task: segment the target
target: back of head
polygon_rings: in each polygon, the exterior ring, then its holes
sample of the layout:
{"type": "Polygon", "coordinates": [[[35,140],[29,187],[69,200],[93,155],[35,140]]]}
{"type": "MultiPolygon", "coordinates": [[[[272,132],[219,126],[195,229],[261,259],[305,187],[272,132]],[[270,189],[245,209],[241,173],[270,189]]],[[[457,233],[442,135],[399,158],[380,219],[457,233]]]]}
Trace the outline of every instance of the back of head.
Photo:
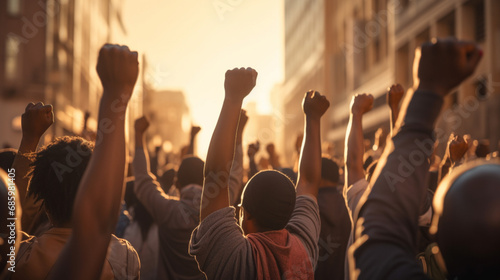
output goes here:
{"type": "Polygon", "coordinates": [[[472,279],[484,279],[500,275],[500,162],[491,162],[480,160],[460,167],[443,179],[436,192],[434,203],[435,214],[431,232],[436,234],[437,242],[444,258],[448,272],[453,277],[472,279]]]}
{"type": "Polygon", "coordinates": [[[296,197],[295,187],[290,179],[281,172],[273,170],[266,170],[255,174],[248,182],[243,191],[242,198],[242,205],[245,210],[253,216],[260,227],[265,230],[279,230],[284,228],[288,222],[294,209],[296,197]]]}
{"type": "Polygon", "coordinates": [[[184,187],[191,184],[203,185],[204,175],[204,162],[199,158],[194,156],[190,156],[183,159],[178,169],[177,176],[177,181],[176,185],[180,188],[184,187]]]}
{"type": "Polygon", "coordinates": [[[31,165],[32,169],[28,175],[30,179],[28,195],[33,195],[36,200],[42,200],[45,208],[55,226],[59,226],[70,222],[72,215],[73,205],[79,184],[83,176],[90,159],[94,146],[94,144],[80,137],[74,137],[64,136],[56,139],[36,153],[32,155],[33,161],[31,165]]]}
{"type": "Polygon", "coordinates": [[[339,179],[339,168],[337,164],[332,160],[328,158],[323,157],[322,160],[321,178],[324,180],[327,180],[334,183],[338,183],[339,179]]]}
{"type": "Polygon", "coordinates": [[[0,149],[0,168],[7,172],[11,167],[13,163],[15,157],[17,153],[17,150],[15,149],[10,148],[0,149]]]}

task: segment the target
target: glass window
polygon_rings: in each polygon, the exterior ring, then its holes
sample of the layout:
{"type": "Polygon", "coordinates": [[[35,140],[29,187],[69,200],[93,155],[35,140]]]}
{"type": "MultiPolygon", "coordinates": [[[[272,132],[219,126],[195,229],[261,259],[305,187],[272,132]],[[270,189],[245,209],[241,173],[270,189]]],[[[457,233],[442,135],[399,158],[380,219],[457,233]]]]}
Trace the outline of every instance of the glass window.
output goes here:
{"type": "Polygon", "coordinates": [[[21,11],[21,0],[7,0],[7,11],[9,15],[15,16],[20,15],[21,11]]]}
{"type": "Polygon", "coordinates": [[[6,42],[6,48],[5,71],[5,78],[7,82],[11,82],[15,81],[18,74],[19,64],[19,51],[20,43],[19,39],[12,35],[8,35],[6,42]]]}

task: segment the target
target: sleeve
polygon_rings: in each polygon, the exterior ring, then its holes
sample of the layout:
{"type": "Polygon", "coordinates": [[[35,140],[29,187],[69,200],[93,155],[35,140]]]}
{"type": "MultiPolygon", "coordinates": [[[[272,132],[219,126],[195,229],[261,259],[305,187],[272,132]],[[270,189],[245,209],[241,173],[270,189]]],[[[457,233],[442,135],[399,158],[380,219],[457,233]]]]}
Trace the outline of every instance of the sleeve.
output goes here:
{"type": "Polygon", "coordinates": [[[321,226],[318,203],[314,199],[306,195],[297,197],[295,208],[289,222],[286,227],[287,230],[298,237],[302,241],[311,260],[314,269],[315,268],[318,260],[319,249],[318,244],[321,226]]]}
{"type": "Polygon", "coordinates": [[[200,270],[206,275],[208,279],[255,279],[255,267],[252,252],[252,248],[250,244],[244,236],[235,218],[235,211],[234,207],[226,207],[214,212],[207,216],[193,232],[191,238],[189,249],[190,255],[194,256],[200,270]]]}
{"type": "Polygon", "coordinates": [[[166,222],[171,216],[175,207],[176,203],[178,203],[178,198],[172,197],[165,194],[153,174],[148,171],[148,164],[146,159],[145,152],[143,148],[136,149],[133,161],[133,169],[135,177],[134,186],[134,192],[139,200],[152,216],[156,223],[159,224],[166,222]]]}
{"type": "Polygon", "coordinates": [[[229,198],[230,205],[235,205],[239,195],[242,187],[243,177],[243,154],[242,145],[238,145],[236,148],[230,173],[229,182],[228,184],[229,198]]]}
{"type": "Polygon", "coordinates": [[[407,108],[403,124],[386,148],[372,180],[373,186],[370,193],[363,196],[364,204],[358,205],[358,220],[356,224],[355,242],[348,252],[351,266],[350,277],[362,279],[425,279],[423,272],[415,260],[416,250],[416,238],[418,227],[418,219],[422,200],[425,194],[429,165],[428,159],[432,152],[434,143],[433,134],[433,128],[443,103],[443,98],[431,92],[416,91],[413,96],[407,108]]]}
{"type": "Polygon", "coordinates": [[[353,214],[360,200],[364,193],[368,188],[369,186],[369,182],[365,179],[364,178],[359,180],[349,187],[350,188],[345,189],[344,187],[344,191],[343,193],[349,215],[351,220],[351,224],[354,226],[355,223],[353,214]]]}

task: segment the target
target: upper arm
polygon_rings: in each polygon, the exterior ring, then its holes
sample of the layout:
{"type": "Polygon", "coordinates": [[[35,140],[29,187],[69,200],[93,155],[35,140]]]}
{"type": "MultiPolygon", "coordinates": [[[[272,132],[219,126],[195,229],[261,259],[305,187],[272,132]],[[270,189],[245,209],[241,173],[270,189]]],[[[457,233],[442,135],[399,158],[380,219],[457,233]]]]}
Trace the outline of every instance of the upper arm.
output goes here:
{"type": "Polygon", "coordinates": [[[319,209],[316,199],[311,196],[301,196],[297,198],[296,205],[289,222],[286,227],[290,232],[299,237],[299,238],[303,243],[311,259],[311,262],[314,268],[318,260],[319,249],[318,246],[319,236],[321,228],[319,209]]]}
{"type": "Polygon", "coordinates": [[[178,203],[178,199],[165,194],[158,182],[154,179],[152,174],[146,174],[148,175],[136,176],[134,184],[134,191],[136,196],[152,216],[156,223],[160,224],[168,220],[171,216],[176,203],[178,203]]]}
{"type": "MultiPolygon", "coordinates": [[[[243,236],[241,229],[238,225],[234,215],[234,208],[230,207],[226,207],[217,211],[206,217],[192,233],[189,252],[194,257],[198,264],[201,271],[205,273],[209,279],[242,279],[241,275],[250,276],[255,276],[252,252],[252,248],[248,241],[243,236]]],[[[252,280],[255,277],[245,277],[252,280]]]]}

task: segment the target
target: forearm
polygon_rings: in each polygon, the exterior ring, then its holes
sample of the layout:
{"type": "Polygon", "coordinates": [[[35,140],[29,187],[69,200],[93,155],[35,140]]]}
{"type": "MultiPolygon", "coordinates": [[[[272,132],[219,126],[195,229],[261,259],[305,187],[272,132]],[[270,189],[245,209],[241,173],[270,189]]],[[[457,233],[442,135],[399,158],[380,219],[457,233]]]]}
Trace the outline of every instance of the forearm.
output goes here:
{"type": "Polygon", "coordinates": [[[238,195],[240,194],[243,182],[243,150],[242,148],[241,137],[237,142],[233,160],[230,173],[229,189],[230,205],[234,205],[238,199],[238,195]]]}
{"type": "Polygon", "coordinates": [[[190,155],[194,155],[194,150],[195,136],[191,135],[190,138],[190,142],[188,148],[187,154],[190,155]]]}
{"type": "Polygon", "coordinates": [[[315,118],[306,116],[305,119],[305,131],[303,144],[299,162],[299,171],[297,183],[297,196],[307,194],[316,197],[318,192],[318,186],[321,179],[321,151],[320,128],[320,117],[315,118]]]}
{"type": "Polygon", "coordinates": [[[359,180],[364,178],[363,159],[364,147],[363,140],[364,140],[362,128],[362,114],[351,114],[350,117],[349,123],[347,128],[345,148],[344,152],[345,164],[345,177],[346,187],[350,186],[359,180]]]}
{"type": "Polygon", "coordinates": [[[20,199],[21,205],[25,206],[24,205],[28,189],[28,185],[29,181],[26,176],[30,168],[31,161],[25,155],[35,152],[39,141],[39,137],[23,137],[13,163],[11,167],[15,170],[16,178],[16,185],[18,189],[19,194],[18,198],[20,199]]]}
{"type": "Polygon", "coordinates": [[[250,157],[252,158],[249,158],[249,167],[248,180],[252,178],[258,171],[257,165],[254,157],[250,157]]]}
{"type": "Polygon", "coordinates": [[[397,106],[393,107],[391,106],[390,124],[391,130],[391,135],[393,135],[393,131],[398,117],[399,115],[399,107],[397,106]]]}
{"type": "Polygon", "coordinates": [[[366,237],[361,238],[354,255],[356,259],[356,265],[362,273],[361,278],[374,277],[388,277],[388,273],[391,273],[391,267],[382,259],[377,260],[376,256],[383,248],[391,253],[399,252],[404,258],[401,262],[413,263],[414,255],[406,253],[416,251],[415,244],[420,206],[425,193],[429,166],[428,157],[432,154],[434,143],[432,136],[433,128],[443,102],[442,98],[432,93],[417,91],[409,104],[404,124],[389,144],[380,161],[379,173],[372,179],[373,187],[365,203],[360,209],[358,215],[363,224],[357,226],[355,236],[361,234],[366,237]],[[426,116],[422,116],[422,112],[426,112],[426,116]]]}
{"type": "Polygon", "coordinates": [[[208,151],[205,166],[205,178],[200,213],[201,217],[200,221],[213,212],[225,207],[229,206],[228,191],[228,182],[230,170],[234,152],[236,134],[242,101],[234,101],[226,98],[224,101],[218,121],[211,140],[208,151]]]}
{"type": "Polygon", "coordinates": [[[108,235],[113,232],[118,216],[122,194],[125,171],[126,154],[125,149],[124,124],[126,105],[117,100],[111,100],[103,97],[100,104],[98,130],[98,135],[94,152],[88,167],[81,181],[74,208],[79,210],[74,213],[74,220],[75,228],[80,226],[84,229],[89,230],[91,222],[99,232],[95,234],[108,235]]]}

